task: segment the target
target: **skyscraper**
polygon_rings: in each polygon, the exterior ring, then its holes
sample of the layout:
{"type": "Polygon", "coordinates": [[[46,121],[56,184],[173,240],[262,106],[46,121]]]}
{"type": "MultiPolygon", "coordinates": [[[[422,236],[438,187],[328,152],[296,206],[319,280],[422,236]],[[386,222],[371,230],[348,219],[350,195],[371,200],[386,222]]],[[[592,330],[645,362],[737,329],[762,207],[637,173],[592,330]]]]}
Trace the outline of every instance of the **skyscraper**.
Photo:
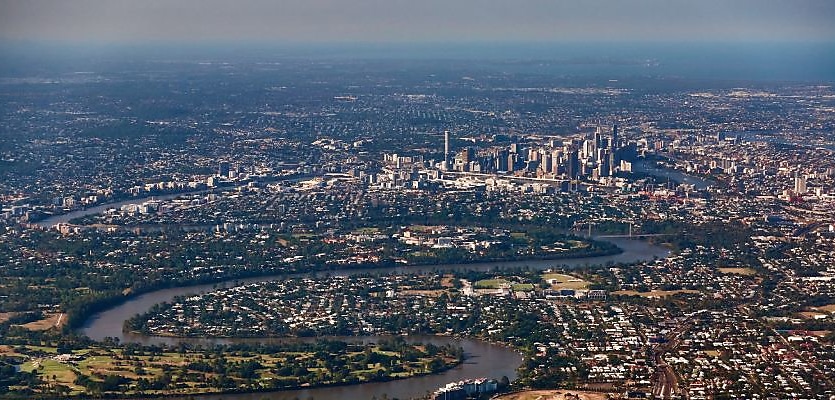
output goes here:
{"type": "Polygon", "coordinates": [[[230,163],[227,161],[222,161],[219,163],[218,170],[218,175],[222,177],[227,177],[229,176],[230,168],[230,163]]]}
{"type": "Polygon", "coordinates": [[[619,145],[618,130],[618,125],[614,123],[612,130],[611,140],[610,147],[613,149],[618,149],[619,145]]]}
{"type": "Polygon", "coordinates": [[[580,165],[578,153],[578,149],[576,147],[572,147],[567,155],[566,166],[566,174],[569,179],[576,179],[580,174],[580,165]]]}
{"type": "Polygon", "coordinates": [[[450,163],[449,157],[450,153],[450,134],[448,130],[444,130],[444,169],[449,171],[450,163]]]}
{"type": "Polygon", "coordinates": [[[794,190],[795,194],[805,194],[807,191],[807,186],[806,177],[798,174],[796,173],[794,186],[794,190]]]}

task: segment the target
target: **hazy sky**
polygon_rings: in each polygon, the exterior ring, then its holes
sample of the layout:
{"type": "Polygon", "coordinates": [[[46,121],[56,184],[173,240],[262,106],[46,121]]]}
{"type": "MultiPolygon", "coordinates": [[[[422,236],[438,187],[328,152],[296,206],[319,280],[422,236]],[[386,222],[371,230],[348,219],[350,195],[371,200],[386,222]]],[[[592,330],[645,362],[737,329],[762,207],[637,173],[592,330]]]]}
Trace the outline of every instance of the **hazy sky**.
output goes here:
{"type": "Polygon", "coordinates": [[[286,42],[364,42],[577,41],[835,41],[835,0],[293,0],[0,0],[0,39],[95,41],[108,42],[162,40],[190,41],[247,40],[286,42]]]}

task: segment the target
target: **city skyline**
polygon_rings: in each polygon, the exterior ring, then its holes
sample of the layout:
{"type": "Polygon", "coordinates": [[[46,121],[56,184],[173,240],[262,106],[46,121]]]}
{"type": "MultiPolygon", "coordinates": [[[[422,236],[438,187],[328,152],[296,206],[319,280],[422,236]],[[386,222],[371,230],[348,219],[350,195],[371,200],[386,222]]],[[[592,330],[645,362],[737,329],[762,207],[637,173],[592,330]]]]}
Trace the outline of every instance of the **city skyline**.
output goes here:
{"type": "Polygon", "coordinates": [[[523,0],[517,1],[269,0],[0,0],[0,398],[190,398],[194,396],[274,399],[572,399],[835,399],[835,138],[835,0],[523,0]]]}

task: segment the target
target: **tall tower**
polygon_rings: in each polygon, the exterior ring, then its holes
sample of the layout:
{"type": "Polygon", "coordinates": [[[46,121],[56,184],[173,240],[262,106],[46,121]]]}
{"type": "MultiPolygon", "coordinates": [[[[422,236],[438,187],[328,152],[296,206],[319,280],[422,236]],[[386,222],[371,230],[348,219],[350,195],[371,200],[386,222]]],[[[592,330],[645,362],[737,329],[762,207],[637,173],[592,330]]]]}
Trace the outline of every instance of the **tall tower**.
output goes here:
{"type": "Polygon", "coordinates": [[[807,190],[807,185],[806,178],[804,175],[800,175],[797,171],[795,174],[795,179],[794,190],[795,194],[806,194],[807,190]]]}
{"type": "Polygon", "coordinates": [[[448,130],[444,130],[444,169],[449,170],[450,162],[449,163],[450,145],[450,134],[448,130]]]}
{"type": "Polygon", "coordinates": [[[619,141],[618,134],[618,125],[614,123],[612,130],[611,142],[610,145],[611,149],[616,150],[619,148],[619,144],[618,139],[619,141]]]}
{"type": "Polygon", "coordinates": [[[579,177],[580,173],[580,164],[578,154],[578,149],[572,146],[567,156],[566,165],[566,174],[569,179],[575,179],[579,177]]]}
{"type": "Polygon", "coordinates": [[[224,177],[228,177],[230,172],[230,163],[227,161],[220,161],[218,167],[218,176],[224,177]]]}

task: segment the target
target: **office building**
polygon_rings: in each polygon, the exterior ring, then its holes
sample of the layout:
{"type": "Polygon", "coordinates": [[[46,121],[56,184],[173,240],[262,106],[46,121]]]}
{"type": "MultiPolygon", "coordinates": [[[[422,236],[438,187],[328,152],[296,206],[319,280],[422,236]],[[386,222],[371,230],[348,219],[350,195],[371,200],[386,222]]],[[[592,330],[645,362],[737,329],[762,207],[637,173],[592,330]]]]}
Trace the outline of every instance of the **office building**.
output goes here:
{"type": "Polygon", "coordinates": [[[227,161],[222,161],[219,163],[218,170],[218,176],[224,177],[228,177],[230,172],[230,163],[227,161]]]}
{"type": "Polygon", "coordinates": [[[450,158],[449,160],[450,152],[450,133],[447,129],[444,132],[444,168],[445,170],[449,170],[450,164],[450,158]]]}
{"type": "Polygon", "coordinates": [[[794,190],[795,194],[803,194],[807,193],[807,186],[806,177],[801,175],[796,175],[795,178],[794,186],[794,190]]]}

